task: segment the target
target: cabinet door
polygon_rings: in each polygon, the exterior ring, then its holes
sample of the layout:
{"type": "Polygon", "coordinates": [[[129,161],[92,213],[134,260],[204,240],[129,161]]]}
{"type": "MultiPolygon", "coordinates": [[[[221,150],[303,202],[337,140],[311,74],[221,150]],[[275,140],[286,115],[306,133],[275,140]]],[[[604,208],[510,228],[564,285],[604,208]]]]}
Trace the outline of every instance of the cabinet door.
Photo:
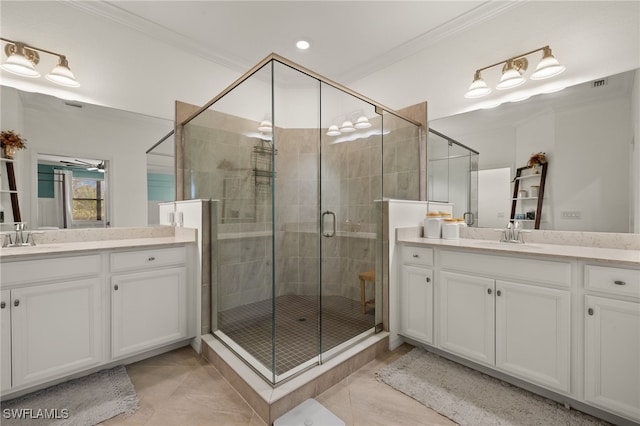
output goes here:
{"type": "Polygon", "coordinates": [[[0,293],[0,318],[1,322],[0,329],[1,345],[0,349],[1,365],[0,376],[1,383],[0,390],[4,391],[11,388],[11,324],[10,301],[10,290],[2,290],[0,293]]]}
{"type": "Polygon", "coordinates": [[[112,310],[112,354],[113,358],[129,355],[179,340],[187,336],[186,305],[186,271],[184,267],[148,271],[115,276],[111,278],[112,310]]]}
{"type": "Polygon", "coordinates": [[[570,376],[570,311],[571,302],[570,293],[566,291],[502,281],[496,281],[496,366],[507,372],[537,384],[565,392],[569,392],[570,376]]]}
{"type": "Polygon", "coordinates": [[[495,353],[494,327],[495,321],[494,308],[494,280],[485,278],[448,272],[441,272],[437,285],[439,289],[440,310],[439,319],[439,344],[441,348],[461,356],[483,364],[494,365],[495,353]]]}
{"type": "Polygon", "coordinates": [[[401,310],[401,334],[421,342],[431,344],[433,343],[433,271],[428,269],[406,266],[402,266],[402,274],[400,286],[401,310]]]}
{"type": "Polygon", "coordinates": [[[102,361],[102,341],[103,337],[102,316],[102,308],[100,294],[100,277],[30,287],[11,290],[12,360],[14,387],[28,383],[47,380],[62,376],[97,365],[102,361]]]}
{"type": "Polygon", "coordinates": [[[585,398],[588,402],[612,412],[640,421],[640,303],[628,302],[586,295],[585,332],[585,398]]]}

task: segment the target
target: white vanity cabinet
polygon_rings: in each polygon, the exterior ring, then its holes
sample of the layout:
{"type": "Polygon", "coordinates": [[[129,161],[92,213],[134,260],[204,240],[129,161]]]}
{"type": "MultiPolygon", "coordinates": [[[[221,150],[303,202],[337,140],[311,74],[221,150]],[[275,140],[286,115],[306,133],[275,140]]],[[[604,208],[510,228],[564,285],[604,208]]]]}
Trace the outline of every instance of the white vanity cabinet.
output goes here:
{"type": "Polygon", "coordinates": [[[471,360],[493,366],[495,359],[495,312],[494,283],[493,279],[443,271],[439,274],[438,281],[439,305],[439,346],[443,349],[471,360]]]}
{"type": "Polygon", "coordinates": [[[497,369],[545,387],[566,393],[570,391],[571,322],[570,263],[532,259],[502,257],[464,252],[440,250],[440,271],[436,285],[439,296],[438,347],[471,360],[497,369]],[[539,279],[545,285],[536,285],[539,279]],[[536,269],[544,272],[532,274],[536,269]],[[551,288],[546,285],[559,287],[551,288]]]}
{"type": "Polygon", "coordinates": [[[634,269],[608,267],[596,265],[586,265],[584,270],[586,291],[584,319],[585,323],[585,400],[594,405],[620,415],[640,420],[640,270],[634,269]]]}
{"type": "Polygon", "coordinates": [[[408,337],[424,343],[433,344],[433,269],[428,267],[433,265],[433,250],[428,248],[405,246],[402,250],[402,259],[400,287],[401,313],[401,334],[408,337]]]}
{"type": "Polygon", "coordinates": [[[114,359],[124,357],[185,339],[187,335],[187,290],[186,247],[176,247],[152,250],[141,250],[111,253],[111,289],[111,354],[114,359]]]}
{"type": "Polygon", "coordinates": [[[571,329],[571,296],[569,291],[497,280],[496,285],[496,366],[501,370],[555,390],[569,393],[570,389],[571,329]]]}
{"type": "Polygon", "coordinates": [[[0,393],[10,388],[11,388],[11,323],[10,300],[10,290],[2,290],[0,293],[0,319],[1,323],[0,338],[0,364],[0,393]]]}
{"type": "Polygon", "coordinates": [[[99,255],[7,262],[2,265],[2,321],[2,389],[17,388],[57,378],[98,365],[104,360],[103,342],[104,338],[103,317],[101,263],[99,255]]]}
{"type": "Polygon", "coordinates": [[[401,263],[398,286],[401,297],[401,335],[433,347],[434,351],[520,386],[570,405],[575,402],[614,424],[640,423],[640,265],[637,251],[549,245],[515,245],[512,249],[506,245],[481,240],[433,241],[408,234],[398,238],[401,251],[401,263]],[[424,294],[433,294],[432,318],[414,307],[423,306],[424,294]],[[433,284],[432,293],[420,284],[429,276],[433,284]],[[419,260],[420,249],[429,254],[427,262],[419,260]],[[432,337],[425,331],[433,329],[432,337]]]}

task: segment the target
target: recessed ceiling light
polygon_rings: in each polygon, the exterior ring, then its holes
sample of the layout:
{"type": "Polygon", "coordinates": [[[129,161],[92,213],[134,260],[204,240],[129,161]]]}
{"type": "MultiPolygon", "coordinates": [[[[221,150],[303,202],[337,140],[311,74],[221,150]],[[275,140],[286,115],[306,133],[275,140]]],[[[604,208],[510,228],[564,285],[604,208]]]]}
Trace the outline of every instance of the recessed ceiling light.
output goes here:
{"type": "Polygon", "coordinates": [[[304,40],[300,40],[296,42],[296,47],[301,50],[305,50],[309,48],[310,47],[310,43],[308,41],[304,40]]]}

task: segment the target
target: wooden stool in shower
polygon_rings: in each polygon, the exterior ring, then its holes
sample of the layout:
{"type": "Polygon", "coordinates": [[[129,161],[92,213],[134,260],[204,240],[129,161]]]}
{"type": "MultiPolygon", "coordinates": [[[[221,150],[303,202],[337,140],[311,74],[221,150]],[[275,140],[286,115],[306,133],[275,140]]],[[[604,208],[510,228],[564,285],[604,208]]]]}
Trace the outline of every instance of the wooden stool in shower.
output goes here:
{"type": "Polygon", "coordinates": [[[371,270],[369,271],[363,272],[359,274],[360,285],[361,305],[361,310],[362,314],[366,314],[366,306],[369,304],[375,304],[375,299],[366,300],[365,287],[365,282],[370,282],[374,284],[374,294],[375,292],[375,270],[371,270]]]}

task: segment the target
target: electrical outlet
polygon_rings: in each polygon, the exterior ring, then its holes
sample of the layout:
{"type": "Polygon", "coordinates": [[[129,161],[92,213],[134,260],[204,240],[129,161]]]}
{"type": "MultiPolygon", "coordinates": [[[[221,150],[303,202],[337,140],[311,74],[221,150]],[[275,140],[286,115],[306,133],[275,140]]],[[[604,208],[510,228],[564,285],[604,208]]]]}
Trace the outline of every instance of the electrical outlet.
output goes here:
{"type": "Polygon", "coordinates": [[[561,214],[562,218],[565,219],[580,219],[581,217],[581,211],[562,211],[561,214]]]}

